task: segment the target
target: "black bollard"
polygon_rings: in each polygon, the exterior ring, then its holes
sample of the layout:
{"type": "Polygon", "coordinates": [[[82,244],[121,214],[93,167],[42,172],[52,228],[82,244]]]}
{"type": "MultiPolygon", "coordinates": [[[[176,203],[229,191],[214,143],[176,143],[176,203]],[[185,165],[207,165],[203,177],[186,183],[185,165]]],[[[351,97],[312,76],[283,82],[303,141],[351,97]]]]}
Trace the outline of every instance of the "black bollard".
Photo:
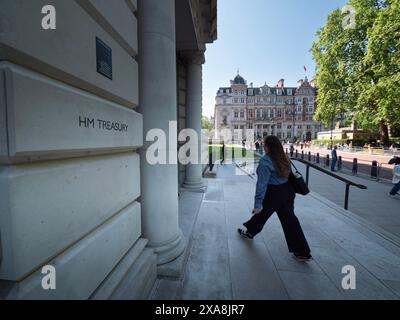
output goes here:
{"type": "Polygon", "coordinates": [[[342,157],[340,156],[338,158],[337,169],[339,172],[342,168],[342,157]]]}
{"type": "Polygon", "coordinates": [[[308,155],[308,161],[311,162],[311,156],[312,158],[311,153],[312,152],[309,152],[308,155]]]}
{"type": "Polygon", "coordinates": [[[295,153],[295,158],[298,158],[298,150],[296,148],[295,153]]]}
{"type": "Polygon", "coordinates": [[[304,152],[302,149],[301,154],[301,159],[304,160],[304,152]]]}
{"type": "Polygon", "coordinates": [[[321,154],[317,153],[316,158],[316,163],[319,164],[320,162],[320,155],[321,154]]]}
{"type": "Polygon", "coordinates": [[[355,175],[357,174],[358,168],[358,163],[357,158],[354,158],[353,161],[352,174],[355,175]]]}
{"type": "Polygon", "coordinates": [[[371,172],[371,177],[377,178],[378,176],[378,162],[376,161],[372,161],[371,172]]]}
{"type": "Polygon", "coordinates": [[[213,147],[209,148],[209,171],[212,171],[214,166],[213,159],[213,155],[212,148],[213,147]]]}
{"type": "Polygon", "coordinates": [[[330,156],[328,155],[326,155],[326,159],[325,163],[326,167],[329,167],[330,163],[330,156]]]}

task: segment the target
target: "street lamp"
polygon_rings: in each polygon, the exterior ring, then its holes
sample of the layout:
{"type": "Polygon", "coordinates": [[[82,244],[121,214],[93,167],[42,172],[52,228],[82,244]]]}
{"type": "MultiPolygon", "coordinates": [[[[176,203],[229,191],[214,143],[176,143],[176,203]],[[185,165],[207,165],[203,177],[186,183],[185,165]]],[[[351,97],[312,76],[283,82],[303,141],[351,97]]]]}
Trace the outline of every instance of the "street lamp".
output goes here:
{"type": "Polygon", "coordinates": [[[293,144],[295,141],[294,142],[295,132],[295,118],[296,114],[295,105],[295,101],[293,98],[293,102],[289,103],[287,100],[286,103],[287,105],[291,105],[291,110],[287,110],[286,114],[291,115],[292,117],[292,137],[291,137],[293,144]]]}
{"type": "Polygon", "coordinates": [[[273,137],[274,133],[274,118],[271,123],[271,134],[273,137]]]}

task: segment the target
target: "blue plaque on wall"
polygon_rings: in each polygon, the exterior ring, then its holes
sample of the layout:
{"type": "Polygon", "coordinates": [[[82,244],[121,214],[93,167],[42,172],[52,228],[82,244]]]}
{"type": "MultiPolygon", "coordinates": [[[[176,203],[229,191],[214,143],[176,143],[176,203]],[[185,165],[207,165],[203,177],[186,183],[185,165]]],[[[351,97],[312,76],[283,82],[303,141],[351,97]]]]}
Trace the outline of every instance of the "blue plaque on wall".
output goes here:
{"type": "Polygon", "coordinates": [[[96,56],[97,72],[108,78],[112,81],[112,49],[103,42],[103,41],[96,37],[96,56]]]}

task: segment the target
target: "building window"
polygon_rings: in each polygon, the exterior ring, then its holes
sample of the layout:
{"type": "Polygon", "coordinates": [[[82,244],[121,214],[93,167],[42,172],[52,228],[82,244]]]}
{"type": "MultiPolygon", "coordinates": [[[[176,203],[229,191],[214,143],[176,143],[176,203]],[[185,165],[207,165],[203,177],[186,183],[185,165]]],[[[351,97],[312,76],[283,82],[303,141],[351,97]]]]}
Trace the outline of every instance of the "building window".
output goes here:
{"type": "Polygon", "coordinates": [[[240,101],[243,105],[245,103],[245,99],[243,98],[241,98],[240,101]]]}
{"type": "Polygon", "coordinates": [[[268,125],[263,125],[263,129],[268,129],[268,125]]]}
{"type": "Polygon", "coordinates": [[[289,140],[291,137],[291,132],[288,131],[286,135],[289,140]]]}
{"type": "Polygon", "coordinates": [[[280,118],[282,117],[282,109],[278,109],[277,112],[277,117],[280,118]]]}
{"type": "Polygon", "coordinates": [[[292,125],[287,125],[287,129],[292,129],[292,125]]]}
{"type": "Polygon", "coordinates": [[[237,112],[239,111],[234,111],[234,118],[238,118],[239,113],[237,112]]]}
{"type": "Polygon", "coordinates": [[[307,130],[311,130],[311,125],[307,125],[307,130]]]}
{"type": "Polygon", "coordinates": [[[298,129],[302,129],[302,125],[298,125],[297,129],[298,127],[298,129]]]}
{"type": "Polygon", "coordinates": [[[282,124],[280,123],[277,124],[277,129],[281,129],[282,128],[282,124]]]}
{"type": "Polygon", "coordinates": [[[240,118],[244,118],[244,111],[240,111],[240,118]]]}
{"type": "Polygon", "coordinates": [[[292,89],[288,89],[287,92],[288,95],[292,95],[292,89]]]}
{"type": "Polygon", "coordinates": [[[278,104],[282,104],[283,102],[283,101],[282,97],[278,97],[277,100],[277,101],[278,104]]]}

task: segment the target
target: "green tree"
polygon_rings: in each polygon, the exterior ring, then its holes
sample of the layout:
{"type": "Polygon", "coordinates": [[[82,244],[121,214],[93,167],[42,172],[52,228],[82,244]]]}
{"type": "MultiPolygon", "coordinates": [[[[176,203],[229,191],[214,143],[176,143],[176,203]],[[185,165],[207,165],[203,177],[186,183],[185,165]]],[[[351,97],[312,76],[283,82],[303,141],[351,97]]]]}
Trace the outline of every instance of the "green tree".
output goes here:
{"type": "Polygon", "coordinates": [[[398,56],[399,48],[399,38],[398,31],[388,35],[383,30],[397,30],[400,19],[398,12],[398,0],[350,0],[348,5],[355,10],[354,25],[348,26],[344,23],[349,13],[337,9],[329,15],[325,27],[318,31],[317,38],[312,47],[312,52],[316,65],[316,78],[318,86],[317,108],[315,119],[327,125],[331,122],[334,116],[342,114],[354,115],[359,125],[366,129],[380,128],[381,135],[384,141],[388,142],[387,125],[395,123],[399,118],[393,110],[393,104],[397,98],[398,90],[394,90],[398,79],[398,68],[392,68],[399,61],[392,57],[398,56]],[[386,62],[382,61],[382,42],[386,51],[386,62]],[[390,79],[386,76],[390,70],[390,79]],[[380,75],[376,70],[380,70],[380,75]]]}
{"type": "Polygon", "coordinates": [[[365,118],[375,124],[379,125],[383,134],[382,139],[385,143],[389,142],[388,130],[386,125],[397,126],[400,124],[400,2],[397,0],[389,0],[385,9],[380,11],[372,27],[368,32],[368,50],[363,62],[366,76],[369,81],[360,82],[360,95],[358,99],[358,106],[362,111],[364,106],[368,106],[364,112],[366,116],[365,118]]]}
{"type": "Polygon", "coordinates": [[[204,116],[202,116],[202,129],[208,130],[209,132],[213,130],[214,128],[214,123],[212,123],[210,119],[208,117],[204,116]]]}

